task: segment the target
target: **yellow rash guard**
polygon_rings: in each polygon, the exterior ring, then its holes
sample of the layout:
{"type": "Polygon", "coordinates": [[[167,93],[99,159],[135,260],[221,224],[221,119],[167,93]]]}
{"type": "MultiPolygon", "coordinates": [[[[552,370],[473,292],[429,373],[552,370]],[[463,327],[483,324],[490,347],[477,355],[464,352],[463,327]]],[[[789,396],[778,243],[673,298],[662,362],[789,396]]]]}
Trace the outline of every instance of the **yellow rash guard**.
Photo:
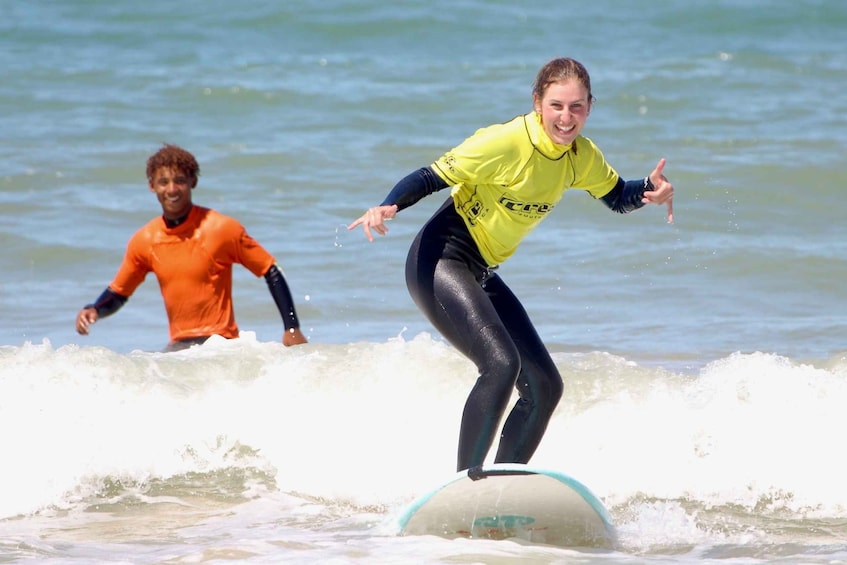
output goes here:
{"type": "Polygon", "coordinates": [[[602,153],[590,139],[580,136],[569,146],[555,144],[544,131],[539,114],[532,112],[505,123],[482,128],[432,164],[432,169],[453,188],[452,195],[456,209],[463,218],[484,259],[492,266],[500,264],[513,254],[519,244],[558,203],[567,189],[574,188],[584,190],[596,198],[602,197],[612,190],[619,178],[617,172],[606,162],[602,153]]]}

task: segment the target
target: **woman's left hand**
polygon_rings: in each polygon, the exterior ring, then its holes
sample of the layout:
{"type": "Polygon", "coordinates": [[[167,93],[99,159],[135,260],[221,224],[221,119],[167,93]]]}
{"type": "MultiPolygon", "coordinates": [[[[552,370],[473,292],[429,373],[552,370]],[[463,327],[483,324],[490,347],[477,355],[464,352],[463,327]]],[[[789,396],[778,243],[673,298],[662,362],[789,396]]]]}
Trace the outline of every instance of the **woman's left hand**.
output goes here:
{"type": "Polygon", "coordinates": [[[673,198],[674,188],[663,172],[666,162],[663,157],[649,176],[649,178],[654,188],[654,191],[645,191],[643,197],[642,202],[660,205],[667,204],[667,219],[668,223],[673,223],[673,198]]]}

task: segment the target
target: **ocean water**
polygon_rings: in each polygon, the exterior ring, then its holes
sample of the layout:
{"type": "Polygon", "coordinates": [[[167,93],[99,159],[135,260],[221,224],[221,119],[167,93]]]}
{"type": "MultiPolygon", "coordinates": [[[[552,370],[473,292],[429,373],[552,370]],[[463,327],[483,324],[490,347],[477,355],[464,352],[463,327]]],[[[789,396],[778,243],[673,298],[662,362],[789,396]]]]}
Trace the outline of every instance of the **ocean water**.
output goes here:
{"type": "Polygon", "coordinates": [[[847,563],[847,508],[840,434],[847,426],[847,227],[841,190],[847,144],[847,4],[831,1],[597,2],[573,4],[522,0],[251,2],[43,0],[0,3],[0,317],[0,563],[663,563],[847,563]],[[676,191],[672,226],[659,206],[619,217],[581,192],[571,192],[500,271],[534,319],[566,380],[564,398],[532,463],[568,473],[585,484],[608,506],[619,541],[611,548],[560,548],[519,542],[398,536],[396,520],[413,499],[453,475],[459,417],[476,371],[431,328],[406,293],[402,266],[412,237],[445,196],[433,195],[398,215],[386,236],[373,243],[345,226],[382,198],[399,178],[434,159],[478,128],[529,111],[536,69],[554,56],[574,56],[588,67],[597,101],[585,130],[625,179],[645,176],[663,156],[676,191]],[[288,349],[280,345],[281,324],[264,281],[236,268],[235,301],[242,338],[164,355],[168,329],[156,282],[151,276],[119,313],[96,324],[85,338],[74,333],[75,315],[111,281],[131,233],[160,211],[143,178],[146,158],[164,142],[178,143],[196,154],[203,170],[194,200],[238,218],[285,269],[309,345],[288,349]]]}

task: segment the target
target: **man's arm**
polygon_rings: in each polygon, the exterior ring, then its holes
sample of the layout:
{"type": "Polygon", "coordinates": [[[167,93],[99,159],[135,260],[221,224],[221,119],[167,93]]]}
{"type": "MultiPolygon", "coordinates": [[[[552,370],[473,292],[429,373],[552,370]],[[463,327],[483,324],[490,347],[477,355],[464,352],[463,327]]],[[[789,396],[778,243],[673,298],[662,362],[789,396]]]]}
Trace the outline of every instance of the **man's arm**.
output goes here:
{"type": "Polygon", "coordinates": [[[307,340],[299,328],[299,322],[290,290],[283,274],[276,264],[273,264],[264,275],[267,285],[281,315],[285,329],[282,340],[284,345],[289,346],[307,343],[307,340]]]}
{"type": "Polygon", "coordinates": [[[118,294],[107,287],[94,303],[88,304],[83,307],[78,314],[76,322],[76,329],[79,334],[86,335],[89,333],[89,326],[94,323],[100,318],[110,316],[122,307],[128,299],[128,297],[118,294]]]}

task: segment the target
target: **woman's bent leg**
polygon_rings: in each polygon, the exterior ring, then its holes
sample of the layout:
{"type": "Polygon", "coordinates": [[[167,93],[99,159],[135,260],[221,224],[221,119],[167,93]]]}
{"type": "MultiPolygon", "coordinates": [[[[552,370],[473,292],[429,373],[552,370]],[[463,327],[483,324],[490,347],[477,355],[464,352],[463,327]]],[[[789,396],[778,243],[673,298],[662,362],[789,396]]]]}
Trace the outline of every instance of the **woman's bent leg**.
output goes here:
{"type": "Polygon", "coordinates": [[[535,452],[545,432],[551,417],[563,393],[563,382],[557,368],[520,302],[500,278],[495,276],[485,284],[489,297],[507,328],[519,352],[521,367],[516,386],[519,396],[503,427],[495,462],[527,463],[535,452]]]}
{"type": "Polygon", "coordinates": [[[452,221],[448,211],[441,210],[422,230],[412,245],[406,267],[406,278],[410,293],[418,306],[438,331],[478,367],[479,376],[466,402],[459,437],[457,469],[461,470],[482,464],[496,436],[499,423],[506,409],[521,368],[518,348],[481,284],[487,269],[470,261],[461,260],[462,251],[454,248],[441,235],[452,228],[442,223],[452,221]]]}

